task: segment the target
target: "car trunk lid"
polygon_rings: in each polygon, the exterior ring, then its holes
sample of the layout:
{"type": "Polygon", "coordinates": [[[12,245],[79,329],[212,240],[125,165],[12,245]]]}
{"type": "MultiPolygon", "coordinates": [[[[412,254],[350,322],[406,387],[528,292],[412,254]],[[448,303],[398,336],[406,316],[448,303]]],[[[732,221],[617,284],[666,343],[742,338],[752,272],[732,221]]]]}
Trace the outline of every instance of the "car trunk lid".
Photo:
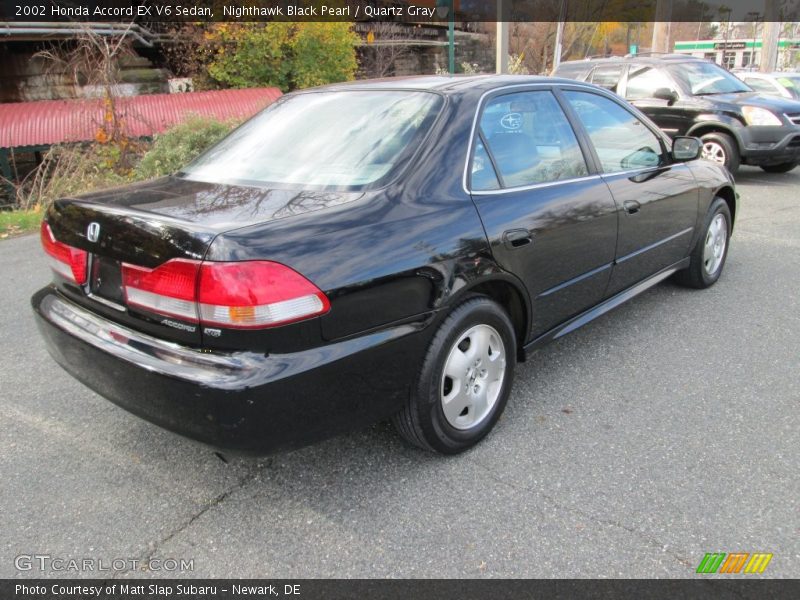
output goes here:
{"type": "Polygon", "coordinates": [[[157,314],[133,305],[126,297],[122,280],[123,264],[154,270],[168,261],[202,261],[214,238],[220,233],[260,223],[289,218],[351,201],[363,195],[355,193],[256,188],[205,183],[170,177],[113,190],[56,201],[48,211],[46,221],[54,240],[87,253],[85,281],[80,283],[58,276],[55,282],[60,291],[74,301],[116,322],[164,339],[192,345],[202,345],[201,329],[196,322],[176,314],[157,314]]]}

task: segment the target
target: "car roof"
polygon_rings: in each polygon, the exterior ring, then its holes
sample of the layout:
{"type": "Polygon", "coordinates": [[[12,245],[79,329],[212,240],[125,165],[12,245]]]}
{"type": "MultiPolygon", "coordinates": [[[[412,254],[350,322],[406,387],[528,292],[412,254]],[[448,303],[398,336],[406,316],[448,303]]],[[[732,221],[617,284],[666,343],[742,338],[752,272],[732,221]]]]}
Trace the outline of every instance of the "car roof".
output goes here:
{"type": "Polygon", "coordinates": [[[444,93],[456,93],[471,90],[477,90],[488,91],[492,89],[512,85],[539,84],[558,84],[579,85],[581,83],[569,78],[523,75],[505,75],[483,74],[481,75],[441,75],[398,77],[354,81],[334,84],[314,89],[335,90],[367,89],[380,90],[405,90],[436,91],[444,93]]]}
{"type": "Polygon", "coordinates": [[[711,62],[703,58],[682,54],[673,53],[672,54],[633,55],[617,56],[595,57],[570,61],[564,61],[560,65],[578,65],[582,64],[589,65],[621,63],[644,64],[650,64],[654,65],[665,64],[672,64],[684,62],[711,62]]]}
{"type": "Polygon", "coordinates": [[[796,77],[800,76],[800,73],[796,72],[776,72],[764,73],[757,71],[739,71],[734,74],[739,75],[766,78],[796,77]]]}

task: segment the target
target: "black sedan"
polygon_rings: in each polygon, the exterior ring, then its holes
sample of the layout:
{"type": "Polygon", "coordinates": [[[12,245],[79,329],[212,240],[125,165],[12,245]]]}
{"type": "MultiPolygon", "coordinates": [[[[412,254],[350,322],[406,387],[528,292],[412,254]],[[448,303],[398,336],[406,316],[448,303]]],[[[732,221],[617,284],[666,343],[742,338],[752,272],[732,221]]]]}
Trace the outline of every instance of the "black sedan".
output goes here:
{"type": "Polygon", "coordinates": [[[39,327],[55,360],[80,381],[125,409],[172,430],[221,447],[264,452],[298,446],[391,417],[403,437],[422,448],[453,454],[474,445],[494,427],[510,395],[516,362],[544,344],[583,325],[670,276],[696,289],[714,285],[723,270],[736,211],[734,181],[721,165],[698,159],[701,143],[695,138],[668,139],[642,114],[606,90],[570,80],[511,76],[430,77],[341,84],[288,95],[243,125],[182,171],[165,178],[55,202],[42,222],[41,237],[55,280],[31,299],[39,327]]]}

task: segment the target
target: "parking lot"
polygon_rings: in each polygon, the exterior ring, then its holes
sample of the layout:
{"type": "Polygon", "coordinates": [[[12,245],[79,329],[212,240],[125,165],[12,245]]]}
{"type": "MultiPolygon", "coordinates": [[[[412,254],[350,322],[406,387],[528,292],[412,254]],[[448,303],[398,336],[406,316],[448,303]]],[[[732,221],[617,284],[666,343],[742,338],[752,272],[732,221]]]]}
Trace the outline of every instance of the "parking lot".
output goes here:
{"type": "Polygon", "coordinates": [[[506,413],[490,437],[470,452],[445,459],[406,446],[388,423],[295,452],[263,458],[216,455],[213,450],[150,425],[93,394],[54,365],[36,331],[27,299],[50,278],[36,234],[0,242],[0,361],[0,577],[98,576],[97,572],[20,571],[15,556],[39,554],[54,558],[141,561],[151,558],[193,560],[193,570],[147,572],[120,569],[100,576],[289,577],[691,577],[706,552],[773,552],[765,577],[800,577],[800,293],[800,168],[781,176],[743,167],[737,178],[742,200],[726,268],[719,283],[707,291],[688,290],[667,282],[538,353],[520,367],[506,413]]]}

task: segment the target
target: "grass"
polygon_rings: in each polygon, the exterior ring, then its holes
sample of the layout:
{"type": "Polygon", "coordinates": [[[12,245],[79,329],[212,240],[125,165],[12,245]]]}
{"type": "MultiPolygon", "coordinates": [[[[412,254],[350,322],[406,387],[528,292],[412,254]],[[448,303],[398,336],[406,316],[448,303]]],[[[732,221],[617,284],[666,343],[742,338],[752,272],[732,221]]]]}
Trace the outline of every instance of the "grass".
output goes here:
{"type": "Polygon", "coordinates": [[[0,211],[0,239],[4,239],[12,236],[34,231],[39,227],[43,214],[41,208],[37,208],[29,210],[0,211]]]}

